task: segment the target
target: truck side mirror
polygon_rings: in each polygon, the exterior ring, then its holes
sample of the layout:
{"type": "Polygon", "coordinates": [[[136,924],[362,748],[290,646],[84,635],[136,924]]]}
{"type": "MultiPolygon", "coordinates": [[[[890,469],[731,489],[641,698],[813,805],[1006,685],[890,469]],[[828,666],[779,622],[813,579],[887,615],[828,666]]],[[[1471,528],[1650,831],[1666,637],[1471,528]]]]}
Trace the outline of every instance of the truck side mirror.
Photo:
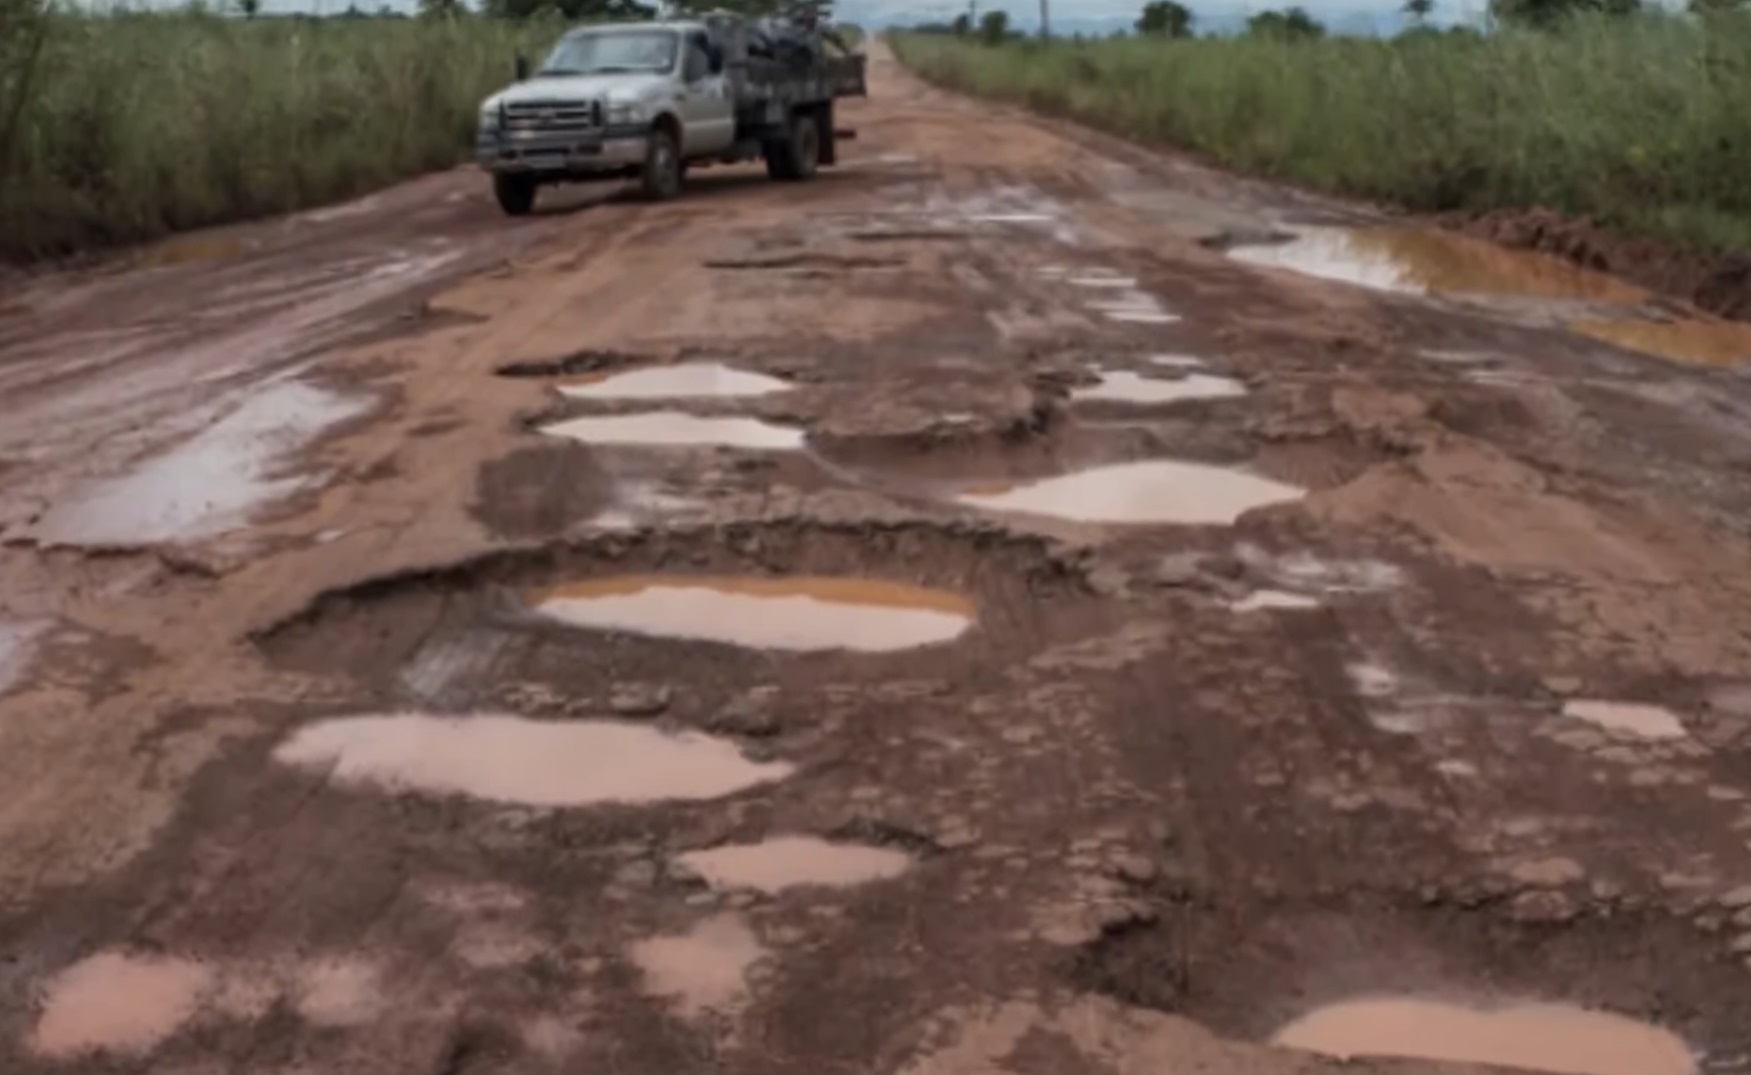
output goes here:
{"type": "Polygon", "coordinates": [[[515,56],[515,80],[520,82],[528,79],[530,75],[530,61],[527,55],[519,51],[515,56]]]}

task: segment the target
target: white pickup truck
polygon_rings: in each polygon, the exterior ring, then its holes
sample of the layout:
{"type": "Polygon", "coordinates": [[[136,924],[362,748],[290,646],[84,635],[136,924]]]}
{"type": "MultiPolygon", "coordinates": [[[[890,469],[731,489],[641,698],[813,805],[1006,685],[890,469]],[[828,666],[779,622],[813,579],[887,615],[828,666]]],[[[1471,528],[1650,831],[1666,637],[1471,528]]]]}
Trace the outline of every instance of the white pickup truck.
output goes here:
{"type": "Polygon", "coordinates": [[[635,178],[646,198],[663,199],[679,193],[688,167],[763,158],[772,179],[803,180],[836,161],[836,140],[854,135],[834,126],[835,99],[866,94],[864,55],[828,55],[818,31],[776,42],[741,17],[715,14],[693,21],[591,25],[569,30],[532,74],[519,56],[516,82],[482,102],[477,137],[477,161],[491,173],[497,202],[510,216],[529,213],[543,184],[609,178],[635,178]]]}

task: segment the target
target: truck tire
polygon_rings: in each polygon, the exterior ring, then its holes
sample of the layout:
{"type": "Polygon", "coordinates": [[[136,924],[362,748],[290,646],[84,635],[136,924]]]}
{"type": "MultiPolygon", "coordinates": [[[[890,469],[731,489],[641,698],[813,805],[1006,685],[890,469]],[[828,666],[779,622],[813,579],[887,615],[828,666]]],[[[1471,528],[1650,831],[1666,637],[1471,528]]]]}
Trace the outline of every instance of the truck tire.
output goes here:
{"type": "Polygon", "coordinates": [[[533,176],[513,173],[494,174],[493,181],[495,198],[504,213],[510,216],[521,216],[529,214],[532,210],[537,196],[538,183],[533,176]]]}
{"type": "Polygon", "coordinates": [[[813,111],[799,111],[791,117],[786,138],[781,141],[768,142],[762,147],[769,177],[779,181],[801,181],[812,179],[818,172],[821,148],[819,120],[813,111]]]}
{"type": "Polygon", "coordinates": [[[645,162],[640,170],[639,185],[641,196],[650,202],[671,199],[679,193],[683,182],[684,170],[678,146],[673,135],[664,127],[657,127],[650,133],[645,162]]]}

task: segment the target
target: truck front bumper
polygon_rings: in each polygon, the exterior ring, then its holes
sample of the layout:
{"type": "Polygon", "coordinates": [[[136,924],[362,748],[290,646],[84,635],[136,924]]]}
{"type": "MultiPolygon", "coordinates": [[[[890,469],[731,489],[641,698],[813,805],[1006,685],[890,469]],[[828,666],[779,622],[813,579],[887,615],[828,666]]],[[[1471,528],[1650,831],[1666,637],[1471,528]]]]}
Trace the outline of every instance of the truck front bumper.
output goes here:
{"type": "Polygon", "coordinates": [[[481,131],[477,138],[476,160],[482,167],[494,172],[529,172],[555,177],[623,172],[644,162],[648,147],[648,131],[641,127],[627,128],[607,127],[595,132],[554,135],[537,132],[517,132],[481,131]]]}

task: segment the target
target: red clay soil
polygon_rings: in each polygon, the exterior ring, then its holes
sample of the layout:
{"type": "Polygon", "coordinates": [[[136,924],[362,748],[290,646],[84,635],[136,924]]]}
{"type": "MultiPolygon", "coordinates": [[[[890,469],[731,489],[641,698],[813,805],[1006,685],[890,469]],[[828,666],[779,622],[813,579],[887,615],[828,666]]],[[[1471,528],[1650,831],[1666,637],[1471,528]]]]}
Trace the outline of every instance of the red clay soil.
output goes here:
{"type": "Polygon", "coordinates": [[[1592,220],[1572,218],[1549,209],[1494,211],[1448,223],[1464,231],[1505,245],[1562,257],[1592,269],[1621,276],[1649,289],[1684,299],[1711,313],[1739,320],[1751,320],[1751,253],[1720,255],[1689,251],[1661,241],[1623,236],[1592,220]]]}

